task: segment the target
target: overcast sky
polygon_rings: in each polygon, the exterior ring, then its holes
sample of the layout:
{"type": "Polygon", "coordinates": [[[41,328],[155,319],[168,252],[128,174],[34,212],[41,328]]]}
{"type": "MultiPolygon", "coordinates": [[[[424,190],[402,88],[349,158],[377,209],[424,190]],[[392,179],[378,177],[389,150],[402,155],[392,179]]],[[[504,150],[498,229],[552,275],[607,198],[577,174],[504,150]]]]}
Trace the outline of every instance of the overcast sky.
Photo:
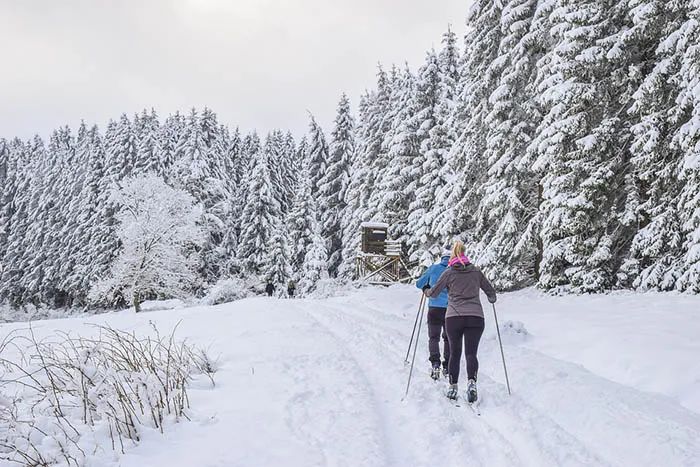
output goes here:
{"type": "Polygon", "coordinates": [[[75,127],[81,119],[98,123],[103,130],[107,119],[153,107],[163,117],[172,111],[208,106],[218,113],[221,123],[265,132],[272,128],[290,129],[299,136],[307,127],[307,110],[313,112],[326,128],[330,127],[340,93],[346,90],[355,106],[362,89],[373,86],[377,62],[402,64],[406,59],[414,70],[431,46],[439,47],[441,35],[450,23],[462,41],[468,0],[131,0],[40,1],[0,0],[0,137],[47,135],[53,128],[66,124],[75,127]]]}

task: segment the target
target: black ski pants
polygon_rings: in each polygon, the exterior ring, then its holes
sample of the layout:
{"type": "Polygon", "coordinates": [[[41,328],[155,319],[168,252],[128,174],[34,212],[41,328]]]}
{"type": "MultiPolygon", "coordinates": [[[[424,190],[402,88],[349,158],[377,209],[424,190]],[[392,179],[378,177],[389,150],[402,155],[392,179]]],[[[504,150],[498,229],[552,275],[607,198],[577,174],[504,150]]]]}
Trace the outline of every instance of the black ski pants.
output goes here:
{"type": "Polygon", "coordinates": [[[438,307],[429,307],[427,319],[428,325],[429,349],[430,356],[429,359],[433,367],[440,366],[441,362],[440,345],[440,337],[444,340],[443,349],[443,355],[442,364],[444,368],[447,368],[450,355],[450,348],[449,343],[445,329],[445,320],[446,308],[438,307]]]}
{"type": "Polygon", "coordinates": [[[459,379],[461,357],[463,342],[467,368],[468,378],[476,380],[478,369],[478,364],[477,353],[479,342],[484,330],[484,318],[476,316],[454,316],[446,318],[446,330],[449,342],[450,350],[450,355],[448,368],[450,384],[457,384],[459,379]]]}

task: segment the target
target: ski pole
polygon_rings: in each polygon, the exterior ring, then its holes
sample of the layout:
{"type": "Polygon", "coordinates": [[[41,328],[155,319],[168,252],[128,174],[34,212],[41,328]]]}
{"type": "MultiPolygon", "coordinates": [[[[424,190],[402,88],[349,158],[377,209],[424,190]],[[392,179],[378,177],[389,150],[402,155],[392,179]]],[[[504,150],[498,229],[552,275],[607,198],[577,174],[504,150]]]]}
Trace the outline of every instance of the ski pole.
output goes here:
{"type": "Polygon", "coordinates": [[[411,337],[405,358],[404,363],[405,366],[406,365],[410,362],[408,360],[416,329],[417,324],[419,319],[419,315],[423,306],[423,304],[425,299],[425,295],[424,292],[421,296],[421,298],[420,303],[418,308],[411,337]]]}
{"type": "Polygon", "coordinates": [[[426,300],[422,300],[421,305],[420,311],[419,315],[420,315],[413,353],[409,374],[405,395],[404,400],[407,396],[409,391],[412,375],[415,360],[417,349],[419,342],[419,338],[423,320],[423,316],[425,308],[426,300]]]}
{"type": "Polygon", "coordinates": [[[492,304],[497,333],[503,365],[506,382],[509,396],[511,395],[511,391],[504,354],[503,348],[497,316],[495,305],[493,302],[492,304]]]}

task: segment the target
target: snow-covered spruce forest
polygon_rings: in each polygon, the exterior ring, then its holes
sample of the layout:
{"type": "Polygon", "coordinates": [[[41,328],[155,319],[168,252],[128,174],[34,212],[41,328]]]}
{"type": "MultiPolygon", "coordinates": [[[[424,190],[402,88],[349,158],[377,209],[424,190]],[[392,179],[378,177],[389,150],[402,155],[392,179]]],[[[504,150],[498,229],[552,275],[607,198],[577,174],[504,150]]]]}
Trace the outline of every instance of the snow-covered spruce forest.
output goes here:
{"type": "MultiPolygon", "coordinates": [[[[618,288],[700,291],[700,1],[625,0],[531,0],[475,1],[467,16],[468,30],[462,42],[449,29],[416,71],[404,66],[379,66],[376,86],[362,95],[355,116],[347,96],[342,95],[330,135],[311,117],[308,135],[298,140],[283,130],[245,134],[220,122],[210,108],[160,118],[154,110],[121,117],[101,129],[84,123],[78,129],[58,128],[47,140],[0,139],[0,302],[11,305],[116,306],[131,301],[124,275],[125,239],[138,234],[125,227],[125,186],[143,200],[174,199],[193,208],[175,220],[198,216],[181,246],[182,268],[192,271],[172,279],[179,293],[200,294],[220,279],[244,278],[283,284],[292,277],[306,293],[323,277],[352,278],[361,221],[388,221],[391,236],[402,241],[410,258],[419,260],[438,253],[443,242],[459,237],[468,243],[471,255],[502,290],[535,285],[555,291],[597,292],[618,288]],[[153,197],[160,183],[174,194],[153,197]]],[[[142,298],[166,298],[175,289],[155,286],[141,290],[142,298]]]]}

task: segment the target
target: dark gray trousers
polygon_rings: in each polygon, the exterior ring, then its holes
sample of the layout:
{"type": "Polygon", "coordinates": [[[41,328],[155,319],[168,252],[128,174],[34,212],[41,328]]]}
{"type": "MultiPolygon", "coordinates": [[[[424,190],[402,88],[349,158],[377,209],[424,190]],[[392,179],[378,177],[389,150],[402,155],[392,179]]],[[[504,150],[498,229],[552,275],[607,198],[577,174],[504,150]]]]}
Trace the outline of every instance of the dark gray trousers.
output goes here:
{"type": "Polygon", "coordinates": [[[459,378],[462,347],[464,340],[464,351],[466,359],[468,378],[476,380],[478,369],[478,364],[477,353],[479,342],[484,330],[484,318],[476,316],[454,316],[446,319],[446,330],[448,337],[451,351],[448,368],[450,384],[457,384],[459,378]]]}
{"type": "Polygon", "coordinates": [[[444,340],[443,351],[442,367],[447,368],[450,355],[450,348],[445,327],[445,320],[446,308],[436,307],[429,307],[427,320],[428,320],[429,351],[430,355],[429,359],[433,367],[440,366],[441,362],[440,343],[440,337],[444,340]]]}

